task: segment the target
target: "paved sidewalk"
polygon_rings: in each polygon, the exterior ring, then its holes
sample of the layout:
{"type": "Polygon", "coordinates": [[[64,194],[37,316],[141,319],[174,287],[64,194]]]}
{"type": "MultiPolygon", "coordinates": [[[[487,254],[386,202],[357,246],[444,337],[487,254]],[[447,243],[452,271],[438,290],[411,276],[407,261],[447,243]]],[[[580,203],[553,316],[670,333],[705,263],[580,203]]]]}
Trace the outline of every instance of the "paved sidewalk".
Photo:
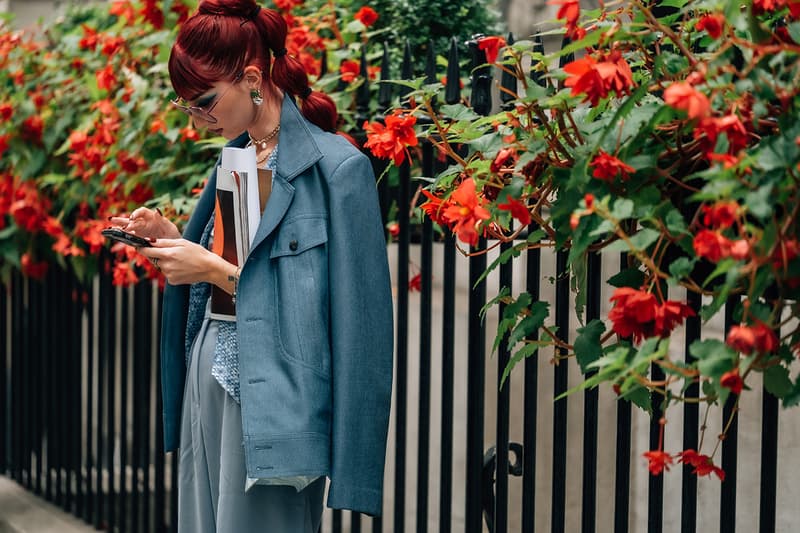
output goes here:
{"type": "Polygon", "coordinates": [[[96,532],[95,529],[43,499],[27,491],[15,482],[0,475],[0,533],[83,533],[96,532]]]}

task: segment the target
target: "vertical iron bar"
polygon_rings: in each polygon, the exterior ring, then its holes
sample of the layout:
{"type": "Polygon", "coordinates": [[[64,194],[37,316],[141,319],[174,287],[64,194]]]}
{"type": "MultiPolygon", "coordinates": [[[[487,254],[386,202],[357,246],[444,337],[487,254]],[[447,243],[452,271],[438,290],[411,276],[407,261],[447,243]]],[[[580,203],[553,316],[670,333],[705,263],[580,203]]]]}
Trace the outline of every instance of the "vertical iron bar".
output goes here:
{"type": "Polygon", "coordinates": [[[20,415],[19,405],[20,401],[20,369],[19,365],[21,353],[22,320],[23,314],[22,305],[21,276],[17,271],[11,274],[11,341],[9,395],[10,399],[10,437],[9,441],[10,473],[13,480],[20,482],[20,466],[21,460],[19,451],[21,446],[20,415]]]}
{"type": "MultiPolygon", "coordinates": [[[[777,475],[778,433],[778,399],[764,387],[762,395],[762,434],[760,488],[759,527],[759,533],[774,533],[776,529],[777,475]]],[[[765,298],[770,301],[777,297],[777,289],[773,286],[765,290],[765,298]]],[[[780,338],[780,331],[776,331],[778,338],[780,338]]]]}
{"type": "MultiPolygon", "coordinates": [[[[522,517],[522,531],[534,533],[535,524],[536,434],[538,399],[538,351],[525,359],[524,374],[525,388],[524,392],[523,459],[522,517]]],[[[541,251],[538,247],[526,251],[526,291],[531,295],[533,300],[537,300],[540,296],[541,262],[541,251]]],[[[533,341],[538,340],[538,330],[529,335],[527,339],[533,341]]],[[[533,232],[539,227],[535,224],[530,224],[528,232],[533,232]]]]}
{"type": "MultiPolygon", "coordinates": [[[[106,433],[106,459],[108,467],[107,524],[112,531],[117,522],[116,514],[117,496],[117,474],[115,466],[116,430],[116,412],[117,408],[116,395],[117,354],[121,352],[122,348],[119,342],[120,333],[117,327],[118,302],[120,298],[120,291],[113,287],[111,283],[112,279],[109,273],[107,280],[109,306],[107,313],[108,320],[107,325],[109,331],[114,333],[110,338],[107,354],[107,393],[106,412],[107,416],[106,433]]],[[[124,318],[124,313],[120,312],[120,316],[124,318]]]]}
{"type": "Polygon", "coordinates": [[[7,415],[10,406],[9,402],[8,389],[9,370],[10,366],[7,340],[11,338],[11,333],[8,323],[8,306],[11,302],[11,292],[10,282],[0,281],[0,330],[3,334],[0,338],[0,376],[0,474],[7,474],[9,461],[7,456],[8,448],[7,439],[11,434],[10,421],[7,415]]]}
{"type": "MultiPolygon", "coordinates": [[[[567,409],[567,399],[563,398],[553,403],[553,460],[552,483],[552,533],[564,533],[565,529],[566,497],[566,489],[567,409]]],[[[556,284],[556,319],[557,335],[563,342],[568,342],[569,332],[569,270],[567,265],[568,253],[559,250],[556,257],[556,271],[557,275],[556,284]]],[[[557,397],[567,390],[568,384],[568,371],[566,360],[556,364],[554,374],[554,397],[557,397]]],[[[558,355],[566,356],[565,349],[558,349],[558,355]]]]}
{"type": "Polygon", "coordinates": [[[355,512],[351,512],[351,533],[361,533],[361,515],[355,512]]]}
{"type": "MultiPolygon", "coordinates": [[[[418,533],[428,533],[428,504],[430,445],[431,368],[431,340],[432,336],[431,319],[432,313],[433,227],[430,217],[424,217],[421,238],[421,269],[419,273],[421,280],[419,324],[420,328],[419,355],[420,359],[419,380],[418,428],[417,497],[416,529],[418,533]]],[[[422,145],[422,173],[426,176],[434,176],[434,148],[430,142],[425,141],[422,145]]],[[[433,52],[433,43],[429,42],[426,66],[426,83],[435,83],[435,56],[433,52]]]]}
{"type": "Polygon", "coordinates": [[[342,511],[337,509],[332,512],[332,533],[341,533],[342,529],[342,511]]]}
{"type": "Polygon", "coordinates": [[[34,325],[32,339],[31,368],[28,386],[32,393],[30,397],[31,405],[31,445],[30,455],[35,458],[35,464],[31,463],[31,470],[29,476],[31,480],[30,489],[37,493],[41,493],[41,462],[42,458],[41,449],[42,436],[41,425],[41,383],[42,367],[41,360],[43,352],[43,331],[42,326],[44,309],[42,280],[34,280],[30,285],[30,314],[34,325]]]}
{"type": "MultiPolygon", "coordinates": [[[[455,238],[451,232],[445,231],[443,250],[443,277],[442,354],[442,382],[441,399],[442,407],[441,430],[441,459],[440,470],[439,527],[440,533],[451,533],[452,499],[453,437],[454,381],[455,295],[455,238]]],[[[460,102],[460,77],[457,42],[453,37],[448,55],[447,80],[445,91],[445,101],[449,104],[460,102]]]]}
{"type": "MultiPolygon", "coordinates": [[[[479,314],[486,301],[486,280],[478,281],[487,267],[486,254],[480,254],[469,258],[468,338],[468,367],[467,400],[466,503],[465,524],[467,533],[480,533],[482,529],[482,501],[483,489],[482,482],[485,393],[485,325],[479,314]]],[[[486,62],[485,54],[477,47],[477,43],[474,39],[469,42],[471,54],[472,71],[471,82],[472,89],[471,102],[473,109],[478,114],[487,115],[491,109],[491,73],[487,67],[476,68],[486,62]]],[[[486,239],[480,238],[476,250],[486,249],[486,239]]]]}
{"type": "MultiPolygon", "coordinates": [[[[663,510],[664,476],[649,475],[648,480],[648,533],[661,533],[663,529],[663,510]]],[[[663,416],[662,402],[663,397],[656,392],[651,392],[652,413],[650,421],[649,450],[658,450],[662,434],[666,433],[665,428],[660,422],[663,416]]],[[[665,374],[661,367],[654,363],[651,367],[651,381],[660,381],[665,378],[665,374]]],[[[663,297],[667,299],[667,287],[663,286],[662,291],[663,297]]]]}
{"type": "Polygon", "coordinates": [[[108,374],[109,362],[113,356],[113,345],[111,333],[113,332],[113,287],[111,283],[111,277],[106,268],[110,266],[108,257],[104,256],[101,260],[101,266],[99,274],[98,299],[98,361],[97,365],[98,381],[97,395],[98,399],[96,443],[95,447],[97,456],[95,477],[96,493],[96,518],[94,522],[95,529],[102,529],[108,523],[108,511],[107,507],[109,500],[103,485],[103,473],[110,462],[111,448],[108,444],[108,437],[104,441],[103,436],[113,431],[106,413],[110,411],[109,393],[110,389],[110,378],[108,374]]]}
{"type": "MultiPolygon", "coordinates": [[[[583,456],[582,511],[582,522],[581,529],[583,533],[592,533],[596,531],[597,464],[599,389],[595,387],[584,392],[583,456]]],[[[601,268],[600,255],[595,252],[590,252],[587,257],[587,275],[586,322],[600,318],[601,282],[601,268]]],[[[596,371],[586,372],[585,379],[589,379],[597,373],[596,371]]]]}
{"type": "MultiPolygon", "coordinates": [[[[468,373],[467,396],[466,509],[466,533],[480,533],[482,529],[482,476],[483,456],[485,361],[484,361],[485,327],[479,313],[486,300],[486,280],[476,283],[487,267],[485,254],[470,257],[469,263],[468,334],[468,373]]],[[[481,238],[476,249],[484,249],[487,243],[481,238]]]]}
{"type": "MultiPolygon", "coordinates": [[[[397,319],[397,343],[396,382],[396,427],[395,488],[394,531],[405,531],[405,484],[407,425],[408,335],[408,322],[409,300],[408,293],[409,271],[410,222],[408,213],[410,181],[410,164],[406,159],[399,168],[398,219],[400,230],[398,237],[397,319]]],[[[406,42],[401,79],[410,79],[412,75],[410,47],[406,42]]]]}
{"type": "MultiPolygon", "coordinates": [[[[60,328],[55,334],[61,339],[61,348],[58,355],[54,357],[54,370],[52,378],[54,389],[54,405],[55,419],[53,445],[55,474],[55,504],[64,507],[64,497],[63,472],[66,445],[64,441],[67,399],[64,393],[64,385],[65,361],[68,355],[70,340],[68,322],[59,322],[60,328]]],[[[68,274],[63,271],[59,271],[58,296],[59,304],[57,308],[62,310],[68,309],[68,299],[69,289],[68,274]]]]}
{"type": "Polygon", "coordinates": [[[23,280],[23,330],[21,356],[21,389],[20,393],[21,401],[19,406],[21,414],[21,477],[20,482],[25,488],[30,488],[31,482],[31,412],[30,408],[31,386],[31,364],[32,341],[34,334],[34,326],[31,320],[31,279],[26,276],[23,280]]]}
{"type": "MultiPolygon", "coordinates": [[[[494,533],[506,533],[508,529],[508,502],[509,492],[508,483],[509,461],[509,435],[510,427],[509,413],[511,396],[510,391],[511,384],[509,379],[501,386],[502,377],[510,359],[510,355],[508,343],[508,335],[506,334],[498,347],[497,362],[497,380],[498,392],[496,414],[497,418],[496,427],[496,458],[494,516],[494,533]]],[[[500,266],[499,280],[500,290],[506,287],[511,291],[513,282],[513,262],[509,260],[500,266]]],[[[501,243],[500,253],[507,251],[514,245],[510,242],[501,243]]],[[[502,319],[506,305],[501,303],[499,307],[499,315],[502,319]]]]}
{"type": "MultiPolygon", "coordinates": [[[[720,533],[736,533],[736,487],[737,473],[736,469],[738,450],[738,417],[735,411],[738,397],[730,393],[723,408],[722,427],[733,417],[722,443],[722,452],[721,467],[725,473],[725,482],[721,483],[720,490],[720,533]]],[[[726,337],[733,324],[733,316],[739,297],[730,297],[726,304],[724,314],[724,329],[726,337]]]]}
{"type": "Polygon", "coordinates": [[[129,465],[128,442],[128,406],[132,405],[129,396],[129,382],[132,378],[129,363],[131,356],[129,346],[129,335],[131,324],[128,301],[130,296],[130,290],[126,288],[122,290],[120,342],[120,374],[121,378],[120,389],[120,431],[119,435],[120,457],[120,463],[118,505],[119,516],[118,521],[119,532],[124,533],[129,530],[128,526],[130,522],[128,499],[128,469],[129,465]]]}
{"type": "MultiPolygon", "coordinates": [[[[162,417],[163,401],[159,375],[161,360],[159,345],[157,343],[155,351],[155,360],[154,364],[155,378],[154,382],[156,398],[155,415],[155,491],[154,495],[155,515],[155,533],[167,533],[168,501],[166,497],[165,460],[162,417]]],[[[159,291],[156,304],[156,315],[158,319],[155,324],[155,339],[161,339],[161,318],[163,299],[163,292],[159,291]]]]}
{"type": "Polygon", "coordinates": [[[87,396],[85,416],[86,420],[85,447],[86,466],[85,473],[85,494],[83,519],[88,523],[93,523],[93,516],[95,512],[95,494],[93,490],[93,472],[97,467],[95,443],[93,428],[95,421],[93,414],[95,406],[95,378],[98,355],[95,348],[94,337],[95,332],[94,323],[95,317],[94,294],[93,285],[95,280],[89,279],[87,286],[87,298],[83,308],[87,311],[88,319],[87,350],[88,357],[87,366],[87,379],[86,384],[87,396]]]}
{"type": "MultiPolygon", "coordinates": [[[[697,476],[692,474],[693,466],[684,463],[682,470],[681,533],[696,533],[697,503],[697,476]]],[[[699,405],[695,402],[684,402],[683,441],[683,449],[697,449],[699,438],[699,405]]],[[[699,314],[686,319],[685,345],[685,360],[687,365],[693,364],[696,360],[689,351],[691,344],[700,339],[701,331],[700,319],[699,314]]],[[[687,295],[687,303],[698,314],[702,303],[701,294],[689,291],[687,295]]],[[[699,384],[695,382],[688,386],[684,394],[688,398],[697,398],[699,394],[699,384]]]]}
{"type": "MultiPolygon", "coordinates": [[[[631,425],[632,421],[631,402],[627,400],[618,400],[617,407],[615,465],[615,491],[614,514],[614,533],[627,533],[629,529],[630,468],[631,440],[631,425]]],[[[627,254],[623,252],[620,256],[621,269],[627,268],[627,254]]]]}

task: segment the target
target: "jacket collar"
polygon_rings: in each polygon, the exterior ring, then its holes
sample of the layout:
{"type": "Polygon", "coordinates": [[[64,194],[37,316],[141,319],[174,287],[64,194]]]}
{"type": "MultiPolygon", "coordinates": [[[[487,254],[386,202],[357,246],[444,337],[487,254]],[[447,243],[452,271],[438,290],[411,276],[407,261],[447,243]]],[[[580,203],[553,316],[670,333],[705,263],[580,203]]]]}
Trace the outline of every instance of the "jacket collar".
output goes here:
{"type": "MultiPolygon", "coordinates": [[[[322,158],[322,153],[314,140],[308,124],[297,107],[292,97],[285,95],[282,104],[281,115],[280,148],[278,152],[277,169],[274,178],[284,180],[288,183],[298,175],[313,165],[322,158]]],[[[195,214],[190,220],[183,234],[189,239],[197,242],[209,218],[214,205],[216,182],[216,167],[221,163],[218,158],[195,210],[195,214]]],[[[246,131],[242,135],[228,142],[225,146],[242,148],[247,145],[249,138],[246,131]]],[[[277,221],[269,221],[267,234],[273,229],[277,221]]],[[[288,206],[282,206],[280,218],[288,206]]],[[[291,200],[291,195],[287,195],[287,202],[291,200]]]]}
{"type": "MultiPolygon", "coordinates": [[[[305,119],[296,105],[293,98],[287,94],[283,98],[280,122],[281,127],[279,140],[280,146],[277,159],[277,174],[285,180],[290,181],[322,158],[322,154],[305,119]]],[[[242,148],[246,146],[249,139],[246,132],[235,139],[228,142],[226,146],[242,148]]]]}

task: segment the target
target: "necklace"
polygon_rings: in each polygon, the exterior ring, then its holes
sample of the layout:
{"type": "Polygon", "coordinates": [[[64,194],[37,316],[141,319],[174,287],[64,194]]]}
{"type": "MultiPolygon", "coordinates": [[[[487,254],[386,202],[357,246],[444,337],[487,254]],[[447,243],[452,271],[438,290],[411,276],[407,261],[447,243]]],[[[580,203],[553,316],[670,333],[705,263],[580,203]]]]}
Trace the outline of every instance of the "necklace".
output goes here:
{"type": "Polygon", "coordinates": [[[258,151],[263,151],[267,149],[267,144],[279,133],[280,129],[280,123],[275,128],[262,139],[255,139],[248,133],[249,138],[252,144],[255,145],[258,151]]]}
{"type": "Polygon", "coordinates": [[[268,160],[273,151],[274,150],[269,150],[266,154],[259,159],[258,157],[256,161],[257,167],[259,167],[260,168],[263,163],[268,160]]]}

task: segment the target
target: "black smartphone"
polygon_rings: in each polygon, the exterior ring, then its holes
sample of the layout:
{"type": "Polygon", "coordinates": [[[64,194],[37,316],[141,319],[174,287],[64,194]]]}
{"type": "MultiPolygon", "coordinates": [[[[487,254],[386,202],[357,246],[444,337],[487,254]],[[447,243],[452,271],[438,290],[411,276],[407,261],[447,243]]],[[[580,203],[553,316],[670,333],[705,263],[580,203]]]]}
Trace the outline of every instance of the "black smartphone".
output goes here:
{"type": "Polygon", "coordinates": [[[152,245],[148,240],[143,237],[130,233],[124,231],[119,228],[108,228],[101,231],[102,235],[110,239],[121,242],[128,245],[136,247],[148,247],[152,245]]]}

